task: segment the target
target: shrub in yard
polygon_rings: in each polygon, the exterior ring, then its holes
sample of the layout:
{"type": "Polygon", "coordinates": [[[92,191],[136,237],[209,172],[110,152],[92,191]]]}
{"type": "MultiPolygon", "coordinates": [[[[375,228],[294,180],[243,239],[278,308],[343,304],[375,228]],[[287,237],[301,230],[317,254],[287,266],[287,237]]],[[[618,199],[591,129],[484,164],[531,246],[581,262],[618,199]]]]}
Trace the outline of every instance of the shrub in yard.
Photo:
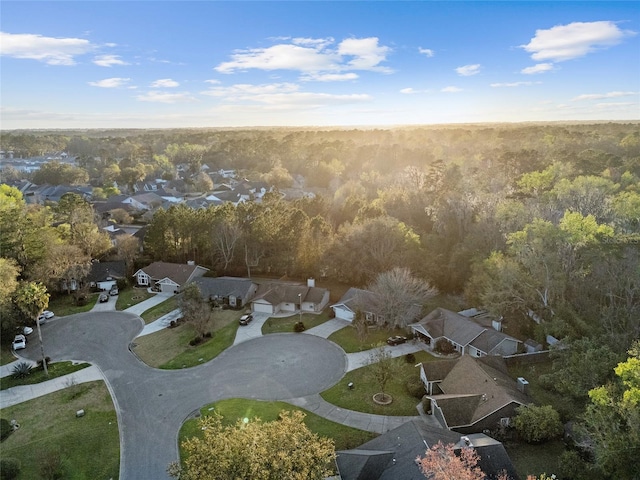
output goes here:
{"type": "Polygon", "coordinates": [[[294,326],[294,332],[299,333],[304,332],[306,328],[303,322],[296,322],[294,326]]]}
{"type": "Polygon", "coordinates": [[[202,337],[194,337],[189,343],[190,346],[195,346],[199,345],[202,341],[202,337]]]}
{"type": "Polygon", "coordinates": [[[417,399],[421,399],[426,393],[426,391],[422,382],[419,377],[414,376],[408,379],[406,383],[406,389],[409,394],[417,399]]]}
{"type": "Polygon", "coordinates": [[[18,379],[22,379],[27,377],[31,372],[32,368],[31,364],[25,362],[21,362],[13,367],[12,374],[13,378],[18,379]]]}
{"type": "Polygon", "coordinates": [[[21,469],[21,465],[18,459],[11,458],[7,458],[0,460],[0,480],[13,480],[17,478],[19,474],[21,469]]]}
{"type": "MultiPolygon", "coordinates": [[[[43,367],[42,360],[38,360],[37,363],[37,369],[43,369],[43,367]]],[[[48,366],[49,366],[51,362],[51,358],[47,356],[45,356],[45,359],[48,366]]]]}
{"type": "Polygon", "coordinates": [[[416,360],[415,357],[415,355],[411,353],[410,353],[406,355],[405,358],[406,363],[410,364],[414,364],[416,360]]]}
{"type": "Polygon", "coordinates": [[[47,451],[40,457],[40,474],[42,479],[49,480],[60,480],[65,478],[65,471],[62,458],[59,452],[55,451],[47,451]]]}
{"type": "Polygon", "coordinates": [[[447,340],[443,338],[441,338],[436,342],[435,347],[435,351],[442,354],[451,354],[455,352],[455,348],[453,344],[447,340]]]}
{"type": "Polygon", "coordinates": [[[564,430],[559,414],[554,408],[549,405],[539,406],[532,405],[518,407],[516,416],[514,419],[514,427],[522,439],[529,443],[541,443],[560,436],[564,430]]]}
{"type": "Polygon", "coordinates": [[[13,429],[9,421],[3,418],[1,419],[0,420],[0,441],[4,441],[13,431],[13,429]]]}

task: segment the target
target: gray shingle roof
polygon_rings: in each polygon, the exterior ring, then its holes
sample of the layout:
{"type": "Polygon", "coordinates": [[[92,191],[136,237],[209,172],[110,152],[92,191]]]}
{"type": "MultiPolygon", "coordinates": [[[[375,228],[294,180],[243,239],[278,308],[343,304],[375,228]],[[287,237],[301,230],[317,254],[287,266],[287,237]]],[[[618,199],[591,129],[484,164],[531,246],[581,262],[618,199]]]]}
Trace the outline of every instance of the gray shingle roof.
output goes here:
{"type": "Polygon", "coordinates": [[[194,281],[198,286],[203,297],[212,297],[216,296],[223,297],[234,296],[244,298],[248,293],[254,283],[253,281],[247,278],[229,277],[226,276],[213,278],[207,277],[201,277],[194,280],[194,281]]]}

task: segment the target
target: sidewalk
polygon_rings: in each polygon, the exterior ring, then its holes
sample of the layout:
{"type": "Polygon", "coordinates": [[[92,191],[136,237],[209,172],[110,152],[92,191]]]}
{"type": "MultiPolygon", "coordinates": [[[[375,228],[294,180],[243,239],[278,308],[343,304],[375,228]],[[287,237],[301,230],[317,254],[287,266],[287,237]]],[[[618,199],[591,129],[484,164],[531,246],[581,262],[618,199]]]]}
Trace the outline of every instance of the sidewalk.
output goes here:
{"type": "MultiPolygon", "coordinates": [[[[375,348],[369,350],[347,354],[347,372],[363,367],[372,363],[372,355],[376,349],[375,348]]],[[[392,358],[396,358],[400,357],[423,350],[420,344],[409,342],[395,346],[384,346],[383,348],[388,352],[392,358]]]]}
{"type": "Polygon", "coordinates": [[[103,380],[103,376],[98,367],[93,365],[76,372],[60,377],[33,385],[18,386],[5,390],[0,390],[0,408],[4,408],[24,402],[78,384],[98,380],[103,380]]]}
{"type": "Polygon", "coordinates": [[[317,326],[305,331],[304,333],[318,336],[326,339],[332,334],[337,331],[351,324],[351,323],[345,320],[341,319],[334,318],[317,326]]]}
{"type": "Polygon", "coordinates": [[[140,316],[147,310],[161,303],[174,295],[175,294],[169,293],[158,293],[154,295],[154,296],[128,308],[123,310],[125,312],[134,314],[140,316]]]}
{"type": "MultiPolygon", "coordinates": [[[[418,412],[416,409],[416,416],[388,416],[364,413],[338,407],[324,400],[319,394],[285,400],[285,402],[305,409],[328,420],[354,428],[367,431],[381,434],[398,427],[405,423],[418,417],[418,412]]],[[[433,417],[434,426],[439,426],[433,417]]]]}
{"type": "Polygon", "coordinates": [[[181,309],[176,309],[150,323],[145,325],[143,329],[138,336],[139,337],[147,335],[164,329],[169,327],[171,322],[181,317],[181,309]]]}

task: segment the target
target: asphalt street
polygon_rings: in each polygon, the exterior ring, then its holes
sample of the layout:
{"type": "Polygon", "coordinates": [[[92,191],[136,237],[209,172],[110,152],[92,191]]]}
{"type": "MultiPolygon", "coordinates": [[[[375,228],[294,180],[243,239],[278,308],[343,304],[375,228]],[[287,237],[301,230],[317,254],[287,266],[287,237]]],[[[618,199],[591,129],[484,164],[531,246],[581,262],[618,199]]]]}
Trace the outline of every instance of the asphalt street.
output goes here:
{"type": "MultiPolygon", "coordinates": [[[[211,361],[200,366],[177,371],[160,370],[149,367],[140,361],[128,348],[143,328],[142,320],[135,314],[111,311],[105,312],[95,311],[61,318],[42,326],[46,352],[54,361],[70,360],[91,362],[101,371],[111,392],[118,416],[121,446],[120,480],[157,480],[167,478],[166,467],[172,461],[178,460],[177,434],[183,422],[205,404],[223,399],[239,397],[268,400],[282,400],[312,396],[332,386],[341,379],[347,368],[347,358],[343,350],[331,342],[314,335],[276,334],[249,339],[231,347],[211,361]]],[[[38,358],[38,345],[36,341],[20,353],[34,360],[38,358]]]]}

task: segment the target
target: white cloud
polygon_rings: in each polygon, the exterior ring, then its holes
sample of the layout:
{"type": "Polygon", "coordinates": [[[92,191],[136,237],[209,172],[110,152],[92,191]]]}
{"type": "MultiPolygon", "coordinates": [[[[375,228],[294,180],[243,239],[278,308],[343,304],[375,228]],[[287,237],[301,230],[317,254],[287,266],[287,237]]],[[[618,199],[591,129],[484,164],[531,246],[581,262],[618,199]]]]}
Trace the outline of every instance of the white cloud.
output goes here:
{"type": "Polygon", "coordinates": [[[159,90],[153,90],[135,97],[138,101],[160,103],[175,104],[173,103],[192,102],[196,99],[187,92],[178,93],[158,91],[159,90]]]}
{"type": "Polygon", "coordinates": [[[60,38],[46,37],[36,34],[15,34],[0,32],[0,55],[4,55],[21,59],[31,59],[41,61],[51,65],[73,65],[76,63],[74,57],[91,52],[95,47],[87,39],[73,38],[60,38]]]}
{"type": "Polygon", "coordinates": [[[329,105],[341,105],[351,103],[359,103],[369,101],[371,97],[365,94],[357,94],[339,95],[323,93],[300,91],[300,86],[292,83],[256,84],[237,84],[227,87],[217,86],[201,93],[207,95],[220,98],[226,103],[234,103],[246,105],[266,105],[276,108],[288,108],[299,106],[319,107],[329,105]]]}
{"type": "Polygon", "coordinates": [[[456,68],[455,70],[459,75],[464,76],[470,76],[478,74],[480,71],[481,65],[479,64],[473,64],[471,65],[467,65],[456,68]]]}
{"type": "Polygon", "coordinates": [[[613,91],[615,92],[610,92],[603,94],[584,94],[574,98],[573,101],[590,100],[604,99],[611,98],[616,98],[628,96],[635,96],[639,94],[638,92],[627,92],[613,91]]]}
{"type": "MultiPolygon", "coordinates": [[[[376,37],[368,38],[354,38],[346,39],[339,43],[335,50],[328,47],[335,41],[331,38],[320,39],[298,38],[291,40],[287,43],[281,43],[265,48],[239,50],[233,53],[230,61],[224,62],[215,67],[216,71],[227,74],[253,69],[270,71],[275,70],[294,70],[310,75],[322,75],[357,70],[378,71],[388,73],[392,70],[380,65],[390,51],[389,47],[379,45],[376,37]]],[[[345,77],[337,77],[341,82],[345,77]]],[[[287,39],[277,39],[283,41],[287,39]]]]}
{"type": "Polygon", "coordinates": [[[546,72],[550,71],[554,69],[554,67],[552,63],[541,63],[533,66],[524,68],[520,73],[525,74],[537,74],[546,72]]]}
{"type": "Polygon", "coordinates": [[[493,83],[489,85],[494,88],[509,87],[529,86],[534,84],[534,82],[526,81],[521,81],[521,82],[499,83],[493,83]]]}
{"type": "Polygon", "coordinates": [[[424,55],[429,58],[433,57],[435,54],[434,50],[431,49],[427,49],[419,47],[419,53],[424,55]]]}
{"type": "Polygon", "coordinates": [[[256,95],[283,93],[289,93],[299,91],[299,86],[292,83],[275,83],[273,84],[264,84],[260,85],[246,84],[237,84],[227,87],[214,87],[209,90],[201,92],[203,94],[218,97],[222,97],[238,99],[247,98],[256,95]]]}
{"type": "Polygon", "coordinates": [[[633,106],[638,104],[631,102],[602,102],[604,103],[600,103],[596,104],[596,107],[601,108],[619,108],[633,106]]]}
{"type": "Polygon", "coordinates": [[[460,88],[455,86],[448,86],[441,89],[441,92],[448,93],[457,93],[462,91],[464,90],[460,88]]]}
{"type": "Polygon", "coordinates": [[[106,67],[110,67],[114,65],[128,65],[128,63],[120,59],[120,56],[116,55],[100,55],[93,58],[93,63],[99,66],[106,67]]]}
{"type": "Polygon", "coordinates": [[[346,81],[350,81],[358,79],[359,75],[350,71],[349,73],[327,73],[323,74],[313,73],[306,74],[300,77],[300,81],[308,81],[329,82],[346,81]]]}
{"type": "Polygon", "coordinates": [[[149,86],[152,88],[171,88],[178,87],[179,83],[178,82],[171,79],[160,79],[155,81],[149,86]]]}
{"type": "Polygon", "coordinates": [[[532,60],[560,62],[584,56],[596,50],[612,46],[618,44],[627,36],[635,35],[635,32],[621,30],[613,21],[597,21],[595,22],[575,22],[565,25],[560,25],[544,30],[537,30],[535,35],[528,44],[520,46],[525,50],[530,53],[532,60]]]}
{"type": "Polygon", "coordinates": [[[105,79],[95,82],[88,82],[90,85],[103,88],[117,88],[124,87],[130,80],[130,78],[123,78],[116,77],[110,78],[105,79]]]}
{"type": "Polygon", "coordinates": [[[404,88],[400,90],[400,93],[405,94],[414,94],[419,93],[418,91],[410,87],[406,88],[404,88]]]}
{"type": "Polygon", "coordinates": [[[353,56],[354,58],[349,61],[347,65],[348,69],[381,71],[387,73],[392,71],[387,67],[378,65],[382,62],[386,60],[386,55],[390,52],[391,48],[384,46],[378,46],[378,37],[360,38],[359,39],[353,38],[343,40],[338,47],[338,54],[345,56],[353,56]]]}

